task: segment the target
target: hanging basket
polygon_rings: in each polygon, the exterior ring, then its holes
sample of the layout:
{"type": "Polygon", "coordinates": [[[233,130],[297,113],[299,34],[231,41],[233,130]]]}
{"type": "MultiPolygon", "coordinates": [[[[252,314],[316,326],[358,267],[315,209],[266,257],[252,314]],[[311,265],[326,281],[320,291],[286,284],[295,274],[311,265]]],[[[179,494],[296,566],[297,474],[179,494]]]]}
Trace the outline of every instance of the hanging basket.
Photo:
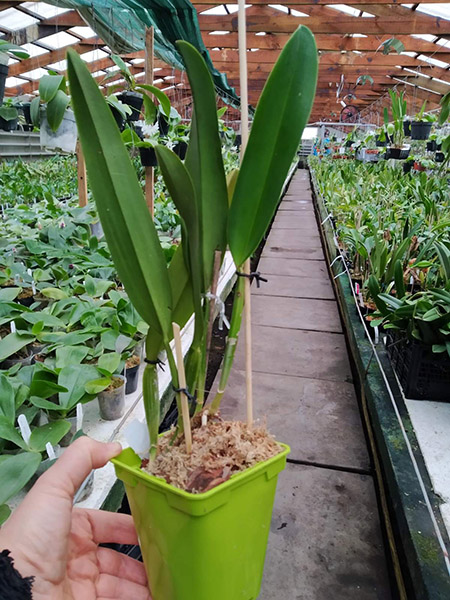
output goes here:
{"type": "Polygon", "coordinates": [[[431,132],[432,123],[427,121],[415,121],[411,123],[411,139],[416,140],[423,140],[428,139],[431,132]]]}

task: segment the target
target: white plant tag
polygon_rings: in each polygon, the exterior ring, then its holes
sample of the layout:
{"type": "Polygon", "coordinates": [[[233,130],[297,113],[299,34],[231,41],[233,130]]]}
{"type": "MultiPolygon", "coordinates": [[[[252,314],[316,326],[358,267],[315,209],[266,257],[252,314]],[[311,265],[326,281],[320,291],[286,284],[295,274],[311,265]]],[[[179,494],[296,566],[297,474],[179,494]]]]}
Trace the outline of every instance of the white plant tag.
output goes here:
{"type": "Polygon", "coordinates": [[[11,333],[15,333],[16,331],[16,326],[14,321],[11,321],[10,324],[11,333]]]}
{"type": "Polygon", "coordinates": [[[54,460],[52,459],[56,459],[56,455],[53,447],[50,442],[47,442],[46,447],[47,454],[49,459],[54,460]]]}
{"type": "Polygon", "coordinates": [[[125,440],[134,451],[142,458],[147,458],[150,450],[150,440],[147,424],[135,419],[124,429],[125,440]]]}
{"type": "Polygon", "coordinates": [[[76,409],[76,430],[77,432],[81,430],[83,425],[83,407],[81,403],[78,403],[76,409]]]}
{"type": "Polygon", "coordinates": [[[28,446],[31,435],[31,430],[25,415],[21,414],[18,418],[18,422],[20,430],[20,432],[25,443],[26,443],[28,446]]]}

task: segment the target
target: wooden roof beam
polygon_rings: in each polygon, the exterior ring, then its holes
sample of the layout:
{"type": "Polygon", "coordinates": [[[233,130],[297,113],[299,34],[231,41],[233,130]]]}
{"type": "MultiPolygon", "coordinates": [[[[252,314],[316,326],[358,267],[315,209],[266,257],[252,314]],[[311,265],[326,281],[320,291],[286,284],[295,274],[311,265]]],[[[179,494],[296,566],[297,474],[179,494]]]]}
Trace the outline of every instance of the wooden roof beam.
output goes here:
{"type": "MultiPolygon", "coordinates": [[[[361,18],[338,15],[334,18],[327,17],[323,18],[317,17],[300,18],[285,14],[280,12],[275,18],[264,15],[257,15],[247,16],[247,31],[252,32],[262,32],[267,31],[279,33],[292,33],[299,25],[303,24],[309,27],[313,33],[326,34],[340,33],[345,34],[360,33],[382,35],[415,34],[450,35],[450,20],[433,18],[432,23],[422,20],[422,15],[411,11],[409,18],[405,17],[385,17],[361,18]]],[[[199,22],[202,31],[217,31],[221,30],[237,32],[237,14],[230,15],[199,15],[199,22]]]]}

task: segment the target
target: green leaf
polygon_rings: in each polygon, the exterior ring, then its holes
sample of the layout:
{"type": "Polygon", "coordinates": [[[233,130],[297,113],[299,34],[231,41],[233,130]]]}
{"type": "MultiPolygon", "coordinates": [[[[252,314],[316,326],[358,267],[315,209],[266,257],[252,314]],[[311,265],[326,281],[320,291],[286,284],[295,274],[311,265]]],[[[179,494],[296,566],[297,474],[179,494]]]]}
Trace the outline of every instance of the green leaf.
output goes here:
{"type": "Polygon", "coordinates": [[[193,184],[200,223],[200,241],[203,266],[203,291],[209,289],[213,272],[215,250],[224,250],[226,245],[226,231],[228,204],[226,181],[221,150],[221,143],[218,126],[215,91],[211,75],[203,59],[197,50],[187,42],[177,41],[177,46],[183,57],[186,67],[194,102],[194,109],[191,124],[190,139],[185,161],[185,166],[189,173],[193,184]]]}
{"type": "Polygon", "coordinates": [[[10,288],[1,288],[0,291],[0,301],[7,302],[12,302],[18,296],[21,291],[21,287],[12,287],[10,288]]]}
{"type": "Polygon", "coordinates": [[[400,299],[404,297],[406,292],[405,287],[404,280],[403,265],[401,261],[397,260],[394,267],[394,278],[395,284],[396,296],[400,299]]]}
{"type": "Polygon", "coordinates": [[[54,75],[45,75],[41,77],[39,84],[39,93],[41,100],[45,103],[49,103],[56,95],[64,78],[62,75],[52,76],[54,75]]]}
{"type": "Polygon", "coordinates": [[[19,492],[28,482],[35,473],[41,462],[41,454],[33,452],[25,452],[7,458],[0,463],[0,479],[1,483],[0,490],[0,505],[4,503],[19,492]]]}
{"type": "Polygon", "coordinates": [[[30,387],[30,395],[46,399],[60,392],[68,392],[67,388],[56,383],[54,374],[43,371],[34,372],[30,387]]]}
{"type": "Polygon", "coordinates": [[[93,193],[108,245],[117,270],[133,305],[150,326],[163,334],[167,339],[171,328],[171,308],[172,302],[166,262],[155,227],[144,198],[142,190],[112,114],[95,82],[92,78],[86,66],[76,52],[69,49],[67,55],[72,101],[93,193]]]}
{"type": "Polygon", "coordinates": [[[229,216],[229,243],[236,265],[240,266],[257,248],[270,223],[276,209],[284,182],[310,114],[315,95],[318,66],[317,49],[313,35],[307,27],[300,26],[285,45],[265,85],[257,107],[248,143],[237,180],[229,216]]]}
{"type": "Polygon", "coordinates": [[[27,446],[24,441],[22,437],[15,427],[11,421],[4,416],[0,414],[0,439],[8,440],[13,443],[20,448],[26,450],[27,446]]]}
{"type": "Polygon", "coordinates": [[[58,288],[50,287],[41,290],[41,294],[45,296],[46,297],[57,300],[68,298],[68,294],[63,290],[58,288]]]}
{"type": "Polygon", "coordinates": [[[85,359],[89,351],[89,347],[79,345],[77,346],[63,346],[56,349],[56,361],[55,365],[57,369],[61,369],[67,366],[79,364],[85,359]]]}
{"type": "Polygon", "coordinates": [[[103,370],[110,374],[114,374],[118,367],[120,362],[121,357],[119,353],[114,352],[104,354],[99,358],[98,363],[98,367],[103,370]]]}
{"type": "MultiPolygon", "coordinates": [[[[155,96],[161,105],[162,110],[165,115],[169,116],[171,109],[171,104],[170,100],[166,94],[162,90],[157,87],[153,85],[147,84],[141,84],[136,88],[142,91],[149,92],[155,96]]],[[[144,94],[144,102],[146,96],[149,97],[147,94],[144,94]]]]}
{"type": "MultiPolygon", "coordinates": [[[[146,94],[144,94],[143,97],[145,123],[149,124],[153,124],[155,122],[157,114],[157,108],[155,104],[151,98],[146,94]]],[[[122,136],[123,138],[123,133],[122,136]]]]}
{"type": "Polygon", "coordinates": [[[0,374],[0,415],[4,416],[9,422],[13,424],[15,419],[15,394],[14,390],[12,386],[8,380],[7,376],[0,374]]]}
{"type": "Polygon", "coordinates": [[[75,406],[78,402],[82,400],[85,394],[85,385],[90,381],[95,380],[98,376],[97,369],[91,365],[86,365],[75,365],[63,368],[58,375],[58,384],[68,389],[68,391],[59,393],[59,402],[62,408],[69,410],[75,406]]]}
{"type": "Polygon", "coordinates": [[[195,192],[191,178],[185,166],[178,156],[165,147],[158,145],[156,151],[158,162],[170,195],[179,211],[185,225],[182,230],[184,248],[187,248],[187,262],[191,276],[196,314],[201,315],[201,303],[202,293],[206,290],[202,287],[206,277],[204,270],[205,261],[201,253],[200,235],[201,221],[195,192]]]}
{"type": "Polygon", "coordinates": [[[107,377],[103,378],[100,378],[89,382],[85,384],[85,391],[89,394],[96,395],[108,387],[111,383],[111,379],[107,377]]]}
{"type": "Polygon", "coordinates": [[[0,526],[8,519],[12,512],[8,505],[4,504],[0,506],[0,526]]]}
{"type": "Polygon", "coordinates": [[[61,420],[59,421],[55,421],[34,429],[31,434],[29,444],[30,449],[36,452],[44,452],[47,442],[54,446],[69,432],[71,425],[68,421],[61,420]]]}
{"type": "Polygon", "coordinates": [[[65,412],[67,409],[62,409],[60,405],[40,397],[34,396],[30,396],[30,401],[32,405],[44,410],[53,411],[61,411],[65,412]]]}
{"type": "Polygon", "coordinates": [[[16,332],[11,333],[0,339],[0,362],[6,359],[15,354],[30,343],[35,340],[35,336],[29,335],[21,335],[16,332]]]}
{"type": "Polygon", "coordinates": [[[38,127],[40,124],[40,98],[38,97],[34,97],[30,104],[30,114],[33,125],[38,127]]]}
{"type": "Polygon", "coordinates": [[[36,336],[42,332],[44,328],[44,322],[42,321],[38,321],[40,322],[35,323],[32,328],[31,330],[32,334],[36,336]]]}
{"type": "Polygon", "coordinates": [[[63,120],[65,113],[70,101],[70,99],[66,93],[61,90],[57,90],[56,95],[52,99],[47,105],[47,109],[46,114],[48,123],[52,131],[56,132],[60,126],[63,120]]]}

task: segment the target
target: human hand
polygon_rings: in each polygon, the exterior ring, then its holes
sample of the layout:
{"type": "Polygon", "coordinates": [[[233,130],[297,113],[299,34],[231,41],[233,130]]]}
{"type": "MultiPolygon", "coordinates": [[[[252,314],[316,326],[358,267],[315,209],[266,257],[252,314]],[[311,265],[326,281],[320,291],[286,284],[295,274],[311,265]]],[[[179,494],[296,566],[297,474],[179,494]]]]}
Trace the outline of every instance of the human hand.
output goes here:
{"type": "Polygon", "coordinates": [[[0,530],[0,550],[9,549],[16,568],[23,577],[34,576],[33,600],[151,600],[147,585],[147,579],[143,564],[127,556],[110,549],[98,547],[100,543],[138,544],[138,540],[131,516],[104,511],[72,508],[74,495],[91,470],[103,466],[121,451],[120,443],[104,444],[83,436],[69,447],[50,469],[42,475],[21,504],[0,530]]]}

